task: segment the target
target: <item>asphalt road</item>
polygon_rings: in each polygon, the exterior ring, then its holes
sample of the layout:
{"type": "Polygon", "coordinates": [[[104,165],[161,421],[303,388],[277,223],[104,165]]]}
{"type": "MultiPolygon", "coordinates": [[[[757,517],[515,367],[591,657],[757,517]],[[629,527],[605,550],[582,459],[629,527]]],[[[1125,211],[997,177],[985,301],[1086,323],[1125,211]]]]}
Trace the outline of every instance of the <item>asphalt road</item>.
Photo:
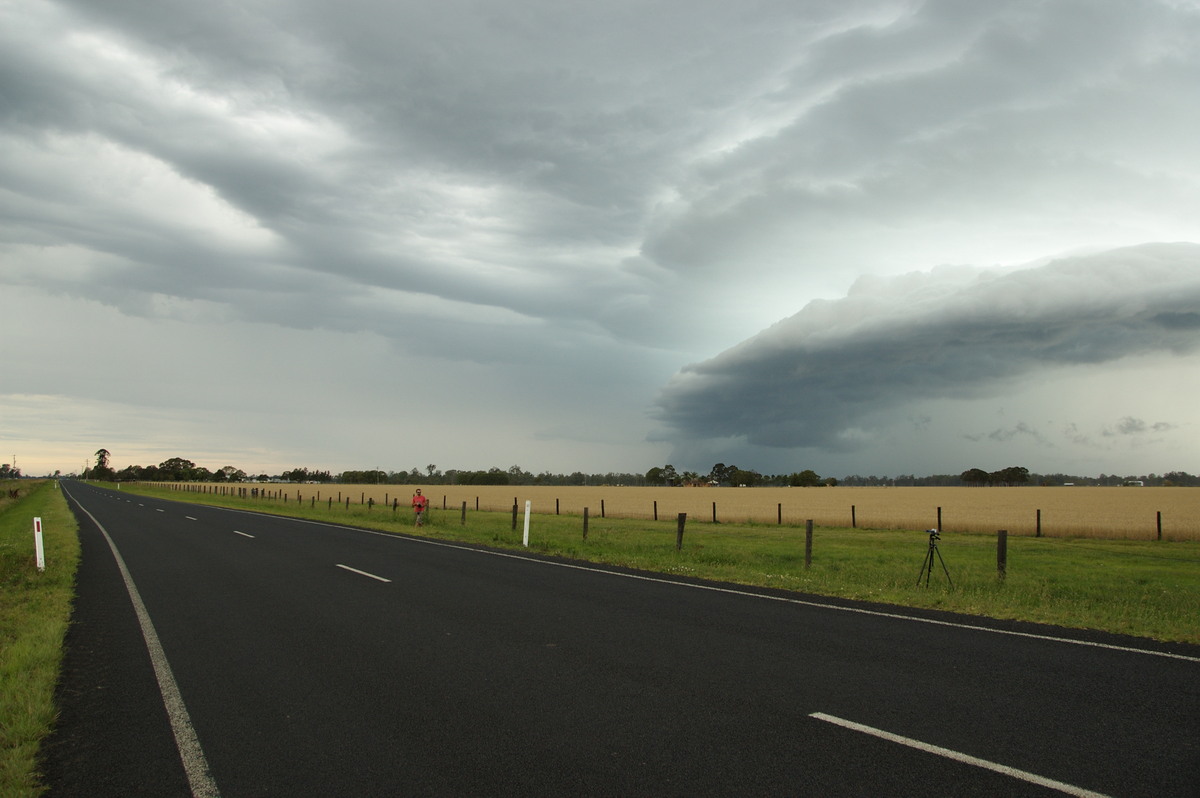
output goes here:
{"type": "Polygon", "coordinates": [[[83,556],[60,693],[61,720],[42,757],[51,796],[229,796],[547,795],[1038,796],[1046,795],[1200,796],[1200,649],[1038,627],[703,584],[141,497],[63,483],[81,522],[83,556]],[[146,610],[140,622],[127,580],[146,610]]]}

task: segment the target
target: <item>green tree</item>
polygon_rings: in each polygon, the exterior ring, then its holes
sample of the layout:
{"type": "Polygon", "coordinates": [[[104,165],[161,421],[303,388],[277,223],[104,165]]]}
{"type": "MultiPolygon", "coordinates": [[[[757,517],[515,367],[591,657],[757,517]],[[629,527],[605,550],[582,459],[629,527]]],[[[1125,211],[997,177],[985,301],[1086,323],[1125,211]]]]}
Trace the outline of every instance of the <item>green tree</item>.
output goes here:
{"type": "Polygon", "coordinates": [[[960,475],[960,479],[969,486],[981,486],[987,484],[990,479],[989,473],[979,468],[972,468],[965,471],[960,475]]]}
{"type": "Polygon", "coordinates": [[[816,472],[811,469],[807,469],[803,471],[791,474],[788,479],[789,486],[807,487],[816,486],[821,484],[821,478],[816,472]]]}
{"type": "Polygon", "coordinates": [[[999,471],[991,475],[994,482],[1008,486],[1019,485],[1026,484],[1029,480],[1029,470],[1021,466],[1010,466],[999,471]]]}
{"type": "Polygon", "coordinates": [[[167,481],[189,481],[196,480],[199,475],[195,463],[180,457],[174,457],[160,463],[158,467],[160,479],[167,481]]]}
{"type": "Polygon", "coordinates": [[[755,471],[735,468],[730,475],[731,484],[734,486],[743,486],[752,487],[760,483],[762,479],[762,475],[755,471]]]}
{"type": "Polygon", "coordinates": [[[214,476],[218,481],[235,482],[244,482],[247,476],[245,472],[232,466],[225,466],[215,473],[214,476]]]}
{"type": "Polygon", "coordinates": [[[115,472],[109,465],[110,453],[107,449],[101,448],[95,453],[96,461],[96,466],[90,470],[89,476],[93,479],[111,481],[115,480],[116,476],[115,472]]]}
{"type": "Polygon", "coordinates": [[[129,482],[136,481],[144,479],[142,467],[135,465],[130,465],[115,474],[116,481],[129,482]]]}

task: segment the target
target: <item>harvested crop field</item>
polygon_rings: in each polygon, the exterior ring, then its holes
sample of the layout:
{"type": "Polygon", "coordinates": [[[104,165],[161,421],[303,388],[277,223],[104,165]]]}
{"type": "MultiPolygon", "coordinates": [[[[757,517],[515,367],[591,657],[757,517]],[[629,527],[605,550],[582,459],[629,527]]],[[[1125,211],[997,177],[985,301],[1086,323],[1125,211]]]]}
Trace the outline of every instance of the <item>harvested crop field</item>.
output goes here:
{"type": "MultiPolygon", "coordinates": [[[[255,485],[277,499],[286,494],[289,500],[351,502],[358,505],[372,498],[377,505],[397,501],[405,509],[416,487],[422,488],[434,510],[459,511],[465,501],[468,510],[510,511],[515,501],[521,513],[529,500],[533,513],[581,515],[586,507],[590,516],[674,520],[679,513],[687,513],[689,522],[724,522],[799,525],[811,518],[818,526],[919,530],[938,526],[939,507],[943,531],[989,533],[1005,528],[1012,535],[1037,535],[1040,514],[1042,536],[1156,540],[1160,527],[1163,540],[1200,540],[1200,489],[1139,487],[1028,487],[950,488],[928,487],[718,488],[424,485],[309,485],[255,485]]],[[[192,486],[213,492],[216,486],[192,486]]]]}

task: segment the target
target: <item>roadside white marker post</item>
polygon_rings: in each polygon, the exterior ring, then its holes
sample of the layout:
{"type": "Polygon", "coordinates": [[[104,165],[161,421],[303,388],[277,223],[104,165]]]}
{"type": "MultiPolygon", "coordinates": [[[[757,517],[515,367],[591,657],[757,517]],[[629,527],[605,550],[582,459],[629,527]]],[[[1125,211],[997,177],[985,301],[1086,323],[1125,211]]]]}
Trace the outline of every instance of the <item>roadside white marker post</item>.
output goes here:
{"type": "Polygon", "coordinates": [[[531,501],[527,500],[525,504],[524,529],[523,538],[523,545],[528,548],[529,542],[530,516],[531,506],[531,501]]]}
{"type": "Polygon", "coordinates": [[[40,517],[34,517],[34,524],[35,550],[37,568],[39,572],[44,572],[45,568],[45,559],[42,526],[42,521],[40,517]]]}

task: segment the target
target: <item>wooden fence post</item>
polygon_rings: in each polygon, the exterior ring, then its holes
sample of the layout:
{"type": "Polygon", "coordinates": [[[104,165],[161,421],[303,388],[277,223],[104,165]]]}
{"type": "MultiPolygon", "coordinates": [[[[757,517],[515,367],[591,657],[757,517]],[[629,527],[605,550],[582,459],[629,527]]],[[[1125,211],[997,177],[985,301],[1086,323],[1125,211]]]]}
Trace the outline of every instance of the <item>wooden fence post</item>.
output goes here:
{"type": "Polygon", "coordinates": [[[1161,511],[1157,511],[1156,515],[1157,521],[1157,540],[1162,541],[1162,515],[1161,511]]]}
{"type": "Polygon", "coordinates": [[[679,513],[677,520],[677,538],[676,547],[677,551],[681,550],[687,514],[685,513],[679,513]]]}
{"type": "Polygon", "coordinates": [[[588,535],[589,513],[589,508],[584,506],[583,511],[583,539],[586,540],[588,535]]]}
{"type": "Polygon", "coordinates": [[[813,531],[813,520],[809,518],[806,522],[805,560],[805,566],[806,570],[811,567],[812,555],[813,531]]]}
{"type": "Polygon", "coordinates": [[[1036,514],[1036,528],[1035,537],[1041,538],[1042,534],[1042,513],[1041,509],[1037,509],[1036,514]]]}
{"type": "Polygon", "coordinates": [[[937,520],[936,527],[940,533],[943,529],[942,516],[942,507],[938,506],[937,509],[937,520]]]}
{"type": "Polygon", "coordinates": [[[512,530],[516,531],[515,530],[517,525],[518,511],[518,505],[515,499],[512,508],[512,530]]]}
{"type": "Polygon", "coordinates": [[[460,524],[465,526],[467,509],[467,502],[463,499],[461,509],[461,519],[460,524]]]}
{"type": "Polygon", "coordinates": [[[777,524],[782,526],[782,505],[780,502],[777,506],[777,524]]]}
{"type": "Polygon", "coordinates": [[[998,530],[997,545],[997,561],[998,577],[1002,582],[1006,577],[1007,551],[1007,530],[998,530]]]}
{"type": "Polygon", "coordinates": [[[856,529],[856,509],[855,505],[851,505],[851,527],[856,529]]]}
{"type": "Polygon", "coordinates": [[[658,511],[657,500],[654,500],[653,505],[653,520],[656,521],[658,520],[658,511]]]}
{"type": "Polygon", "coordinates": [[[718,523],[717,518],[717,508],[715,500],[712,504],[712,520],[714,524],[718,523]]]}

